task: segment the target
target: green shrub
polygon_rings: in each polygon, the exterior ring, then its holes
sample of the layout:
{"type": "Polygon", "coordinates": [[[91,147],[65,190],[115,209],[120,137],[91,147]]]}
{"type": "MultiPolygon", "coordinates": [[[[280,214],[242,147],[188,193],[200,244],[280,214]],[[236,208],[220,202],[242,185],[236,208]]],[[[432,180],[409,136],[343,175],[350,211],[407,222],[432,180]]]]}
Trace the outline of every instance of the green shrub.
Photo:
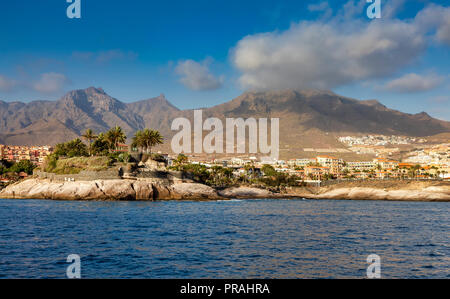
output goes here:
{"type": "Polygon", "coordinates": [[[8,170],[9,172],[13,172],[17,173],[24,172],[28,174],[32,174],[34,169],[36,167],[31,161],[27,160],[22,160],[12,165],[8,170]]]}
{"type": "Polygon", "coordinates": [[[42,168],[45,172],[49,172],[59,174],[79,174],[82,170],[91,171],[102,171],[108,169],[109,159],[108,157],[75,157],[71,158],[59,159],[55,156],[49,156],[44,164],[42,168]]]}
{"type": "Polygon", "coordinates": [[[109,166],[113,166],[116,162],[123,163],[127,163],[131,161],[131,157],[130,154],[126,153],[122,153],[116,152],[117,153],[112,153],[108,154],[107,158],[108,160],[107,165],[109,166]]]}
{"type": "Polygon", "coordinates": [[[0,175],[2,175],[8,171],[8,170],[5,166],[1,165],[0,166],[0,175]]]}
{"type": "Polygon", "coordinates": [[[278,173],[277,172],[274,168],[273,166],[265,164],[266,165],[263,165],[262,169],[261,169],[263,173],[267,176],[274,176],[278,173]]]}
{"type": "Polygon", "coordinates": [[[77,138],[73,140],[65,143],[56,144],[54,154],[59,157],[59,156],[72,157],[76,157],[89,156],[88,151],[88,147],[78,138],[77,138]]]}
{"type": "Polygon", "coordinates": [[[285,186],[299,186],[298,177],[294,176],[290,176],[286,174],[277,172],[275,174],[271,176],[267,176],[259,179],[257,181],[265,185],[270,187],[285,186]]]}
{"type": "Polygon", "coordinates": [[[92,144],[91,149],[92,154],[98,156],[105,156],[109,154],[110,146],[108,142],[102,137],[101,139],[99,136],[99,138],[95,140],[92,144]]]}

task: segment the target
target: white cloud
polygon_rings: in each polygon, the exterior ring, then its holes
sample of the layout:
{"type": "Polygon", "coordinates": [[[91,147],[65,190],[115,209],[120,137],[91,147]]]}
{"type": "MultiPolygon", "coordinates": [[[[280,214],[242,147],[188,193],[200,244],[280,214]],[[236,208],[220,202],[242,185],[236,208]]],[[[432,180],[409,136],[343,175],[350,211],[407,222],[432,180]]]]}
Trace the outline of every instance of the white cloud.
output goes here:
{"type": "Polygon", "coordinates": [[[218,78],[211,73],[209,69],[210,61],[208,59],[200,63],[193,60],[185,60],[178,62],[178,63],[175,69],[176,73],[181,76],[180,80],[184,86],[190,89],[198,91],[208,90],[212,90],[217,89],[221,87],[223,82],[223,78],[218,78]]]}
{"type": "Polygon", "coordinates": [[[292,26],[287,32],[262,34],[247,37],[239,42],[234,54],[234,63],[243,73],[240,79],[241,84],[245,87],[266,89],[277,88],[301,88],[305,87],[330,88],[360,80],[385,76],[393,72],[412,61],[423,51],[425,43],[414,26],[401,22],[373,23],[359,31],[347,32],[329,24],[305,22],[292,26]]]}
{"type": "Polygon", "coordinates": [[[54,93],[61,91],[64,86],[64,85],[68,83],[68,80],[65,75],[57,73],[45,73],[41,75],[40,79],[32,84],[32,88],[36,91],[43,93],[49,94],[54,93]]]}
{"type": "Polygon", "coordinates": [[[385,85],[385,89],[392,91],[405,93],[414,92],[418,92],[427,91],[435,88],[443,82],[444,78],[433,74],[425,76],[416,74],[414,73],[410,73],[389,82],[385,85]]]}
{"type": "Polygon", "coordinates": [[[16,81],[8,78],[4,76],[0,75],[0,91],[8,92],[13,90],[17,83],[16,81]]]}
{"type": "Polygon", "coordinates": [[[446,20],[445,23],[442,24],[437,33],[437,36],[438,40],[447,44],[450,45],[450,15],[449,15],[446,20]]]}
{"type": "Polygon", "coordinates": [[[426,30],[435,30],[435,39],[440,42],[450,45],[450,7],[444,7],[434,4],[427,7],[418,13],[416,20],[418,25],[426,30]]]}
{"type": "MultiPolygon", "coordinates": [[[[369,21],[354,17],[356,12],[365,13],[364,1],[349,1],[339,13],[330,20],[312,21],[307,21],[294,24],[286,31],[265,33],[248,36],[239,41],[237,45],[233,50],[232,60],[237,69],[242,72],[239,81],[244,88],[259,89],[312,88],[330,89],[359,81],[387,77],[413,62],[423,53],[427,46],[427,37],[430,32],[444,36],[446,31],[435,23],[422,26],[425,18],[421,19],[420,15],[411,20],[398,20],[391,18],[401,6],[402,1],[395,1],[391,6],[388,17],[377,20],[369,21]]],[[[326,4],[321,4],[316,7],[309,7],[315,10],[326,9],[326,4]]]]}
{"type": "Polygon", "coordinates": [[[397,13],[398,11],[402,9],[405,2],[405,0],[391,0],[385,3],[382,3],[382,18],[390,18],[394,17],[397,13]]]}

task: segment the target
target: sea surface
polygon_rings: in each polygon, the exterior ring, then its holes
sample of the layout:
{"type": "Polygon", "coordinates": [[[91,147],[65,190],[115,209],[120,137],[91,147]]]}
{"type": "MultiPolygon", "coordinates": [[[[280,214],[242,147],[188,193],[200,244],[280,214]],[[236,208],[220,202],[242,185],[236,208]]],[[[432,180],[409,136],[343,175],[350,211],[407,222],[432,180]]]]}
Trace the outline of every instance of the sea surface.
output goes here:
{"type": "Polygon", "coordinates": [[[202,202],[187,201],[147,202],[98,202],[0,199],[0,278],[66,278],[66,268],[71,264],[66,261],[69,254],[78,254],[81,259],[81,278],[367,278],[367,255],[376,254],[381,258],[381,278],[450,278],[450,203],[365,201],[299,200],[242,200],[202,202]]]}

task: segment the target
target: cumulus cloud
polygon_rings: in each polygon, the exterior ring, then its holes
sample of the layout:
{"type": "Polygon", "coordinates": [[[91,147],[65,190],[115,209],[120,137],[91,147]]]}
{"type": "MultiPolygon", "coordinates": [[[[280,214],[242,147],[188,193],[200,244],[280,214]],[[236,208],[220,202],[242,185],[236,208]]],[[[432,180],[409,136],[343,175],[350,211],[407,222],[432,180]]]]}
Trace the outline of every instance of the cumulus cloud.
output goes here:
{"type": "Polygon", "coordinates": [[[405,0],[391,0],[385,3],[382,3],[382,18],[390,18],[395,17],[398,11],[402,9],[405,2],[405,0]]]}
{"type": "Polygon", "coordinates": [[[64,85],[68,83],[68,80],[65,75],[51,72],[52,73],[45,73],[40,76],[39,80],[33,83],[32,86],[33,90],[43,93],[48,94],[55,93],[61,91],[64,86],[64,85]]]}
{"type": "Polygon", "coordinates": [[[8,78],[4,76],[0,75],[0,91],[7,92],[12,91],[15,86],[16,86],[17,82],[14,80],[8,78]]]}
{"type": "Polygon", "coordinates": [[[427,91],[435,88],[443,82],[443,78],[434,74],[425,76],[423,75],[419,75],[414,73],[410,73],[389,82],[385,85],[385,89],[392,91],[406,93],[427,91]]]}
{"type": "Polygon", "coordinates": [[[270,33],[247,37],[239,42],[234,54],[234,63],[243,73],[239,81],[246,88],[301,88],[305,87],[326,88],[332,88],[359,80],[385,76],[414,60],[424,49],[425,41],[418,33],[416,28],[409,24],[400,22],[374,23],[361,30],[354,32],[346,32],[339,29],[330,24],[303,22],[282,33],[270,33]]]}
{"type": "Polygon", "coordinates": [[[450,45],[450,7],[444,7],[434,4],[427,7],[418,13],[416,19],[418,26],[419,26],[425,29],[435,29],[435,39],[440,42],[445,44],[450,45]]]}
{"type": "Polygon", "coordinates": [[[185,60],[178,62],[178,63],[175,69],[176,73],[181,76],[180,80],[184,86],[192,90],[200,91],[209,90],[213,90],[217,89],[221,87],[223,82],[223,78],[218,78],[212,74],[209,68],[210,64],[210,60],[208,59],[200,63],[193,60],[185,60]]]}
{"type": "Polygon", "coordinates": [[[437,33],[437,36],[438,40],[447,44],[450,45],[450,15],[449,15],[445,22],[439,29],[437,33]]]}
{"type": "MultiPolygon", "coordinates": [[[[391,18],[384,18],[372,21],[363,21],[353,16],[357,10],[360,14],[364,12],[363,1],[349,1],[338,14],[330,20],[324,21],[306,21],[294,24],[286,31],[265,33],[248,36],[239,41],[237,45],[233,50],[232,61],[236,68],[242,72],[239,81],[244,88],[257,89],[311,88],[329,89],[363,80],[382,78],[393,74],[417,59],[427,47],[427,37],[430,32],[438,35],[442,31],[440,40],[445,40],[446,31],[441,23],[430,23],[426,26],[422,26],[428,19],[419,15],[415,18],[410,20],[399,20],[391,18]]],[[[392,17],[403,1],[396,1],[397,5],[393,5],[389,13],[392,17]]],[[[327,4],[321,4],[309,8],[315,10],[326,9],[327,4]]]]}

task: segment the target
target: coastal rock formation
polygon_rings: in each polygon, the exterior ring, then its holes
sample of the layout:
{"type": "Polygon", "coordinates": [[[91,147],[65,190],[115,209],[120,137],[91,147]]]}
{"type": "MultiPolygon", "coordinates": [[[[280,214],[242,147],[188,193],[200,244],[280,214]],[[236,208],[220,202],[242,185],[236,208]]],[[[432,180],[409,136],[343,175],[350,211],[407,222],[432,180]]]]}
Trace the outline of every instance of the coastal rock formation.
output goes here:
{"type": "Polygon", "coordinates": [[[408,189],[390,190],[364,187],[344,188],[340,188],[333,190],[314,196],[314,198],[321,199],[341,199],[364,200],[370,199],[371,200],[384,200],[407,201],[450,201],[450,186],[446,186],[436,187],[432,186],[427,188],[414,190],[408,189]]]}
{"type": "Polygon", "coordinates": [[[228,188],[219,192],[219,195],[230,198],[269,198],[274,196],[274,194],[268,190],[256,188],[246,187],[234,187],[232,188],[228,188]]]}
{"type": "Polygon", "coordinates": [[[141,201],[146,200],[150,200],[154,199],[154,188],[152,183],[150,183],[143,181],[134,181],[132,186],[135,192],[135,199],[141,201]]]}
{"type": "Polygon", "coordinates": [[[95,181],[96,185],[104,195],[107,198],[126,200],[131,200],[136,199],[136,192],[133,186],[134,181],[130,180],[104,180],[100,181],[95,181]]]}
{"type": "Polygon", "coordinates": [[[212,188],[208,186],[202,184],[192,183],[183,183],[181,184],[175,184],[171,186],[174,194],[181,197],[180,199],[210,199],[218,197],[217,192],[212,188]]]}
{"type": "Polygon", "coordinates": [[[273,193],[268,190],[248,187],[233,187],[218,192],[214,189],[206,185],[194,183],[168,183],[162,180],[148,179],[129,180],[125,179],[59,182],[47,179],[29,179],[8,186],[0,191],[0,198],[35,199],[78,200],[140,200],[144,201],[161,200],[211,200],[229,198],[249,199],[254,198],[294,198],[298,197],[316,199],[380,200],[411,201],[450,201],[450,184],[443,182],[355,182],[325,187],[319,189],[297,188],[286,193],[273,193]]]}
{"type": "Polygon", "coordinates": [[[0,198],[35,199],[79,200],[162,200],[185,199],[217,199],[221,198],[213,188],[201,184],[191,183],[182,183],[171,185],[167,185],[149,180],[108,180],[65,182],[56,182],[48,180],[32,179],[28,179],[9,186],[0,191],[0,198]]]}
{"type": "MultiPolygon", "coordinates": [[[[97,184],[93,181],[79,182],[79,184],[75,184],[74,182],[60,183],[56,183],[48,184],[42,181],[38,182],[38,185],[42,191],[42,193],[35,193],[35,190],[38,189],[31,184],[26,184],[27,181],[24,181],[26,188],[30,187],[30,190],[28,194],[21,191],[21,187],[14,188],[14,197],[25,198],[37,198],[50,199],[73,200],[80,200],[82,199],[93,200],[104,197],[104,193],[98,188],[97,184]]],[[[2,191],[8,192],[8,188],[2,191]]],[[[12,185],[12,187],[16,185],[12,185]]]]}

